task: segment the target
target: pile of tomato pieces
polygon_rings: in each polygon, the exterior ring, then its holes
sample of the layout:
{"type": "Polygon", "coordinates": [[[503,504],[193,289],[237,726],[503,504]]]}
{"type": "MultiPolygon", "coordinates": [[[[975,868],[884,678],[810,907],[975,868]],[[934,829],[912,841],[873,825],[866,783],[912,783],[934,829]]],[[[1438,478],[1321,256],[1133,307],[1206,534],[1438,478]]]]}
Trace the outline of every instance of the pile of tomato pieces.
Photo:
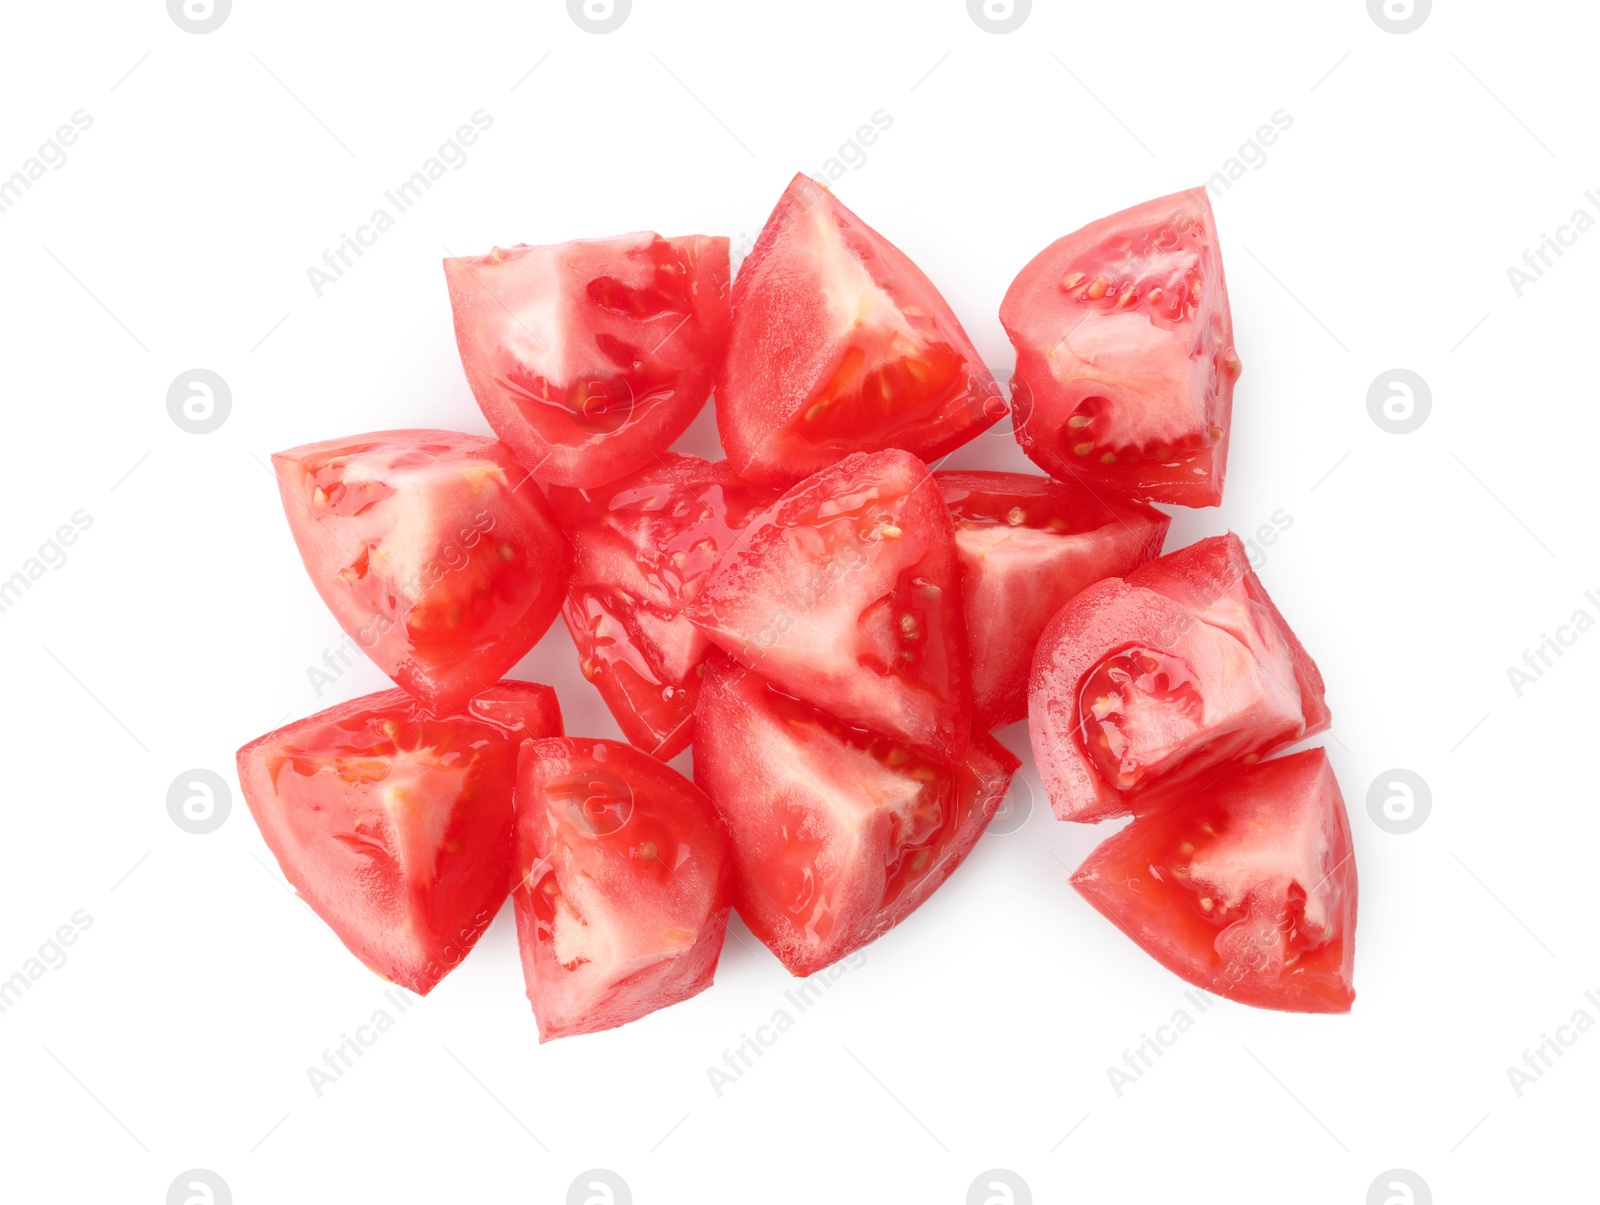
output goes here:
{"type": "Polygon", "coordinates": [[[902,923],[961,865],[999,808],[1020,762],[991,732],[1026,719],[1039,772],[1060,820],[1135,819],[1091,854],[1071,881],[1119,929],[1189,983],[1254,1006],[1304,1011],[1349,1010],[1357,885],[1344,806],[1322,749],[1270,756],[1329,725],[1322,678],[1229,534],[1160,556],[1170,518],[1150,504],[1213,505],[1221,500],[1237,359],[1213,215],[1201,189],[1142,204],[1053,242],[1017,275],[999,314],[1018,351],[1011,401],[1018,444],[1049,475],[937,470],[944,457],[1004,417],[1009,407],[947,301],[907,256],[812,180],[795,177],[735,277],[726,238],[643,233],[445,261],[462,367],[495,438],[436,430],[392,430],[308,444],[273,457],[286,516],[315,589],[346,632],[401,688],[346,702],[254,740],[237,755],[243,794],[287,878],[351,951],[382,976],[424,994],[465,957],[510,896],[540,1040],[612,1028],[699,993],[712,983],[731,909],[795,976],[816,973],[902,923]],[[566,735],[554,691],[506,677],[559,616],[625,740],[566,735]],[[713,395],[726,461],[667,451],[713,395]],[[692,781],[666,762],[692,748],[692,781]]]}

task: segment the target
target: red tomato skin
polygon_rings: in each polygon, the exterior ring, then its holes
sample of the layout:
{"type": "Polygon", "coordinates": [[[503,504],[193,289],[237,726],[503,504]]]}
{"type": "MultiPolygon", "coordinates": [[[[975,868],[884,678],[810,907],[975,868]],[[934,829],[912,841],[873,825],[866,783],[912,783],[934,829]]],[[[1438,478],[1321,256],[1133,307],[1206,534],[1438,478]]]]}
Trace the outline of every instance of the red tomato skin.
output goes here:
{"type": "Polygon", "coordinates": [[[551,487],[549,501],[575,550],[575,570],[561,611],[577,648],[583,675],[596,687],[630,743],[665,761],[689,746],[704,657],[715,647],[682,613],[699,592],[721,554],[730,548],[749,519],[776,499],[776,492],[741,481],[726,462],[666,453],[642,470],[590,491],[551,487]]]}
{"type": "Polygon", "coordinates": [[[774,688],[759,676],[725,658],[711,664],[697,711],[694,764],[696,778],[722,814],[732,838],[736,905],[747,926],[797,978],[811,975],[875,940],[915,911],[959,866],[994,816],[1019,762],[988,734],[974,734],[963,763],[953,764],[909,751],[888,737],[845,723],[774,688]]]}
{"type": "Polygon", "coordinates": [[[1236,534],[1204,540],[1145,564],[1124,579],[1108,578],[1079,593],[1055,615],[1040,638],[1029,679],[1030,738],[1042,779],[1058,819],[1091,822],[1131,812],[1142,799],[1148,804],[1221,763],[1260,758],[1327,727],[1330,720],[1320,672],[1266,594],[1236,534]],[[1194,730],[1173,755],[1182,759],[1128,788],[1110,782],[1083,745],[1082,691],[1098,665],[1128,649],[1151,650],[1193,670],[1193,662],[1207,656],[1233,684],[1231,695],[1202,675],[1199,685],[1205,705],[1194,730]],[[1215,714],[1225,699],[1235,706],[1215,714]]]}
{"type": "Polygon", "coordinates": [[[650,755],[620,742],[582,738],[530,740],[522,745],[517,773],[513,900],[526,986],[542,1042],[614,1028],[696,995],[712,984],[731,905],[731,862],[727,833],[712,804],[695,785],[650,755]]]}
{"type": "Polygon", "coordinates": [[[381,977],[425,995],[468,954],[507,897],[511,864],[512,788],[517,746],[525,739],[560,734],[563,724],[554,692],[539,684],[506,680],[472,701],[463,713],[435,720],[409,694],[396,689],[348,701],[259,737],[237,751],[238,778],[251,813],[288,882],[353,954],[381,977]],[[420,779],[426,787],[460,787],[456,795],[438,789],[420,792],[397,811],[385,812],[384,784],[397,791],[420,779]]]}
{"type": "Polygon", "coordinates": [[[1358,887],[1348,815],[1325,752],[1319,747],[1245,767],[1231,767],[1151,811],[1141,811],[1131,824],[1094,849],[1070,882],[1085,899],[1167,969],[1203,990],[1255,1007],[1295,1012],[1346,1013],[1352,1006],[1358,887]],[[1194,872],[1213,843],[1249,840],[1248,828],[1262,835],[1252,844],[1281,841],[1290,852],[1280,866],[1290,890],[1262,878],[1250,880],[1246,903],[1225,914],[1226,900],[1194,872]],[[1320,940],[1297,952],[1293,948],[1306,932],[1320,940]]]}
{"type": "Polygon", "coordinates": [[[547,630],[558,611],[570,566],[570,551],[542,494],[505,445],[484,437],[437,430],[397,430],[307,444],[272,456],[289,526],[313,584],[347,635],[388,675],[436,715],[452,715],[516,664],[547,630]],[[429,541],[424,548],[410,539],[420,527],[429,541]]]}
{"type": "Polygon", "coordinates": [[[493,430],[541,482],[590,489],[645,466],[688,427],[707,400],[726,345],[730,295],[729,243],[727,237],[686,236],[669,239],[649,232],[549,246],[520,246],[444,261],[461,361],[474,396],[493,430]]]}
{"type": "Polygon", "coordinates": [[[961,761],[971,732],[971,700],[965,620],[961,613],[959,566],[949,512],[927,467],[909,453],[893,449],[850,456],[797,485],[749,522],[684,614],[726,652],[799,697],[850,722],[873,728],[949,761],[961,761]]]}
{"type": "Polygon", "coordinates": [[[728,351],[717,386],[717,425],[730,462],[743,478],[782,489],[854,452],[901,448],[929,461],[943,456],[993,424],[1008,411],[1000,391],[948,303],[912,260],[838,201],[827,189],[800,173],[793,178],[740,269],[734,288],[728,351]],[[859,315],[852,325],[841,325],[840,312],[859,315]]]}
{"type": "Polygon", "coordinates": [[[1097,221],[1052,243],[1022,269],[1001,303],[1001,321],[1018,352],[1012,383],[1015,434],[1025,453],[1047,472],[1061,479],[1080,478],[1097,488],[1133,498],[1194,507],[1218,505],[1222,499],[1233,392],[1239,367],[1214,216],[1203,187],[1149,201],[1097,221]],[[1094,438],[1109,423],[1108,444],[1094,438]],[[1068,425],[1074,417],[1086,421],[1082,428],[1068,425]],[[1187,295],[1198,281],[1199,296],[1187,295]]]}
{"type": "Polygon", "coordinates": [[[952,515],[963,580],[963,601],[968,625],[973,697],[973,728],[984,731],[1023,720],[1028,714],[1028,679],[1035,648],[1050,619],[1076,593],[1104,577],[1122,577],[1158,555],[1171,519],[1150,506],[1102,498],[1077,481],[1062,482],[1032,475],[982,471],[948,471],[934,474],[952,515]]]}

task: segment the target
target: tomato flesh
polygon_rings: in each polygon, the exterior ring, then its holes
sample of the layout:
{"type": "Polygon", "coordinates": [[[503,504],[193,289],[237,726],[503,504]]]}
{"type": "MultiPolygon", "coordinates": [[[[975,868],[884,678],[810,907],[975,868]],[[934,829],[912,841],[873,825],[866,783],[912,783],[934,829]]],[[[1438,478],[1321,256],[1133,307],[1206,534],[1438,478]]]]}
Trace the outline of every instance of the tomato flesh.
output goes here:
{"type": "Polygon", "coordinates": [[[375,664],[437,715],[450,715],[493,684],[535,644],[555,618],[569,566],[568,549],[542,496],[505,445],[486,438],[445,431],[405,429],[301,446],[273,457],[286,517],[312,582],[340,625],[375,664]]]}
{"type": "Polygon", "coordinates": [[[724,555],[685,614],[716,644],[792,693],[850,722],[860,723],[951,761],[959,761],[970,736],[971,703],[958,565],[949,513],[926,466],[906,452],[892,450],[851,456],[798,485],[750,521],[731,549],[724,555]]]}
{"type": "Polygon", "coordinates": [[[1351,1006],[1358,881],[1343,798],[1323,750],[1318,748],[1233,770],[1136,819],[1093,851],[1072,878],[1073,886],[1097,909],[1168,969],[1207,991],[1252,1006],[1302,1012],[1348,1012],[1351,1006]]]}
{"type": "Polygon", "coordinates": [[[790,696],[732,661],[721,660],[709,670],[696,716],[694,775],[716,804],[732,836],[736,874],[736,903],[746,924],[796,976],[811,975],[880,936],[915,910],[960,864],[992,818],[1019,763],[987,734],[973,737],[963,763],[952,763],[908,747],[895,739],[844,721],[790,696]]]}
{"type": "Polygon", "coordinates": [[[728,239],[698,235],[668,239],[650,232],[549,246],[520,246],[444,261],[459,350],[471,389],[490,425],[535,476],[551,484],[592,488],[641,468],[683,432],[707,400],[725,346],[729,312],[728,239]]]}
{"type": "Polygon", "coordinates": [[[1001,306],[1001,320],[1018,352],[1013,382],[1014,430],[1024,451],[1046,471],[1060,478],[1080,477],[1127,496],[1191,506],[1217,505],[1221,500],[1234,384],[1240,372],[1214,218],[1204,189],[1194,189],[1137,205],[1057,240],[1029,262],[1011,285],[1001,306]]]}
{"type": "Polygon", "coordinates": [[[811,179],[797,174],[773,212],[735,281],[728,353],[718,385],[718,426],[730,460],[741,477],[785,487],[853,452],[897,447],[931,460],[966,442],[1007,412],[999,390],[945,299],[911,260],[811,179]]]}
{"type": "Polygon", "coordinates": [[[968,471],[934,475],[951,514],[962,573],[964,602],[970,645],[974,728],[987,730],[1027,718],[1027,678],[1038,639],[1054,614],[1078,591],[1105,577],[1125,575],[1159,554],[1170,520],[1151,506],[1102,499],[1082,485],[1023,474],[968,471]]]}
{"type": "Polygon", "coordinates": [[[707,797],[693,784],[651,756],[618,742],[573,738],[528,741],[523,747],[516,782],[515,910],[526,985],[543,1041],[613,1028],[695,995],[711,985],[731,904],[731,869],[726,831],[707,797]]]}
{"type": "Polygon", "coordinates": [[[1172,790],[1219,765],[1253,760],[1326,727],[1330,719],[1320,673],[1262,588],[1236,535],[1202,541],[1140,567],[1124,579],[1108,578],[1079,593],[1051,620],[1039,642],[1029,680],[1030,734],[1041,776],[1058,818],[1090,821],[1134,811],[1138,800],[1172,790]]]}
{"type": "Polygon", "coordinates": [[[606,486],[587,491],[552,487],[550,501],[576,551],[575,569],[562,612],[577,647],[583,674],[599,691],[630,742],[664,760],[688,746],[704,660],[713,645],[682,613],[751,517],[774,501],[775,492],[746,484],[725,463],[666,453],[650,466],[606,486]]]}
{"type": "Polygon", "coordinates": [[[289,882],[353,953],[384,978],[424,995],[468,953],[507,897],[511,862],[512,794],[518,744],[525,739],[561,734],[561,716],[553,691],[537,684],[505,681],[470,702],[465,712],[433,719],[405,691],[386,691],[347,702],[260,737],[238,751],[238,771],[245,798],[263,836],[289,882]]]}

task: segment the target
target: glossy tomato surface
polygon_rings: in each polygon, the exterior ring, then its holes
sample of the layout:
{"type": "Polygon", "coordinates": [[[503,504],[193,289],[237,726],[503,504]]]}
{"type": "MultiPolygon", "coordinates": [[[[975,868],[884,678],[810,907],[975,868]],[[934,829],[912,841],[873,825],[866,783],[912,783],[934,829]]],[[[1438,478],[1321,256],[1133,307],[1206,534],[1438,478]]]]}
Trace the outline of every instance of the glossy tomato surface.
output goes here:
{"type": "Polygon", "coordinates": [[[724,658],[709,671],[697,713],[694,753],[695,774],[729,826],[737,868],[737,906],[747,925],[796,976],[811,975],[880,936],[913,912],[960,865],[995,813],[1019,762],[987,734],[974,736],[963,763],[950,763],[912,749],[891,738],[843,721],[778,690],[754,673],[724,658]]]}
{"type": "Polygon", "coordinates": [[[468,953],[506,899],[511,865],[513,787],[518,745],[525,739],[560,735],[561,717],[554,693],[543,685],[505,680],[475,700],[460,714],[433,719],[405,691],[393,690],[358,698],[271,732],[238,750],[239,781],[259,829],[289,882],[352,952],[379,975],[419,993],[426,993],[468,953]]]}
{"type": "Polygon", "coordinates": [[[1014,430],[1024,451],[1047,472],[1062,478],[1078,477],[1126,496],[1189,506],[1217,505],[1222,496],[1234,384],[1240,371],[1214,217],[1203,187],[1150,201],[1093,223],[1052,243],[1020,271],[1003,300],[999,316],[1018,352],[1013,382],[1014,430]]]}
{"type": "Polygon", "coordinates": [[[551,487],[550,502],[575,549],[575,569],[562,612],[577,648],[583,674],[599,691],[630,742],[665,761],[688,746],[705,655],[713,648],[709,638],[683,616],[723,552],[730,548],[751,517],[775,500],[777,492],[741,482],[726,463],[667,453],[637,473],[589,491],[551,487]]]}
{"type": "Polygon", "coordinates": [[[526,983],[542,1041],[616,1027],[697,994],[712,984],[731,902],[728,836],[708,798],[692,783],[648,754],[618,742],[574,738],[530,741],[523,745],[516,787],[515,913],[526,983]]]}
{"type": "Polygon", "coordinates": [[[974,728],[985,730],[1026,719],[1028,677],[1035,648],[1049,620],[1076,592],[1104,578],[1125,575],[1159,554],[1170,520],[1150,506],[1104,499],[1077,481],[1063,482],[1026,474],[962,471],[934,475],[951,514],[962,571],[964,608],[969,632],[974,728]]]}
{"type": "Polygon", "coordinates": [[[520,246],[444,262],[459,350],[471,389],[491,427],[534,475],[551,484],[595,487],[642,467],[682,433],[706,401],[723,355],[729,318],[729,257],[726,237],[691,236],[667,239],[650,232],[549,246],[520,246]]]}
{"type": "Polygon", "coordinates": [[[1236,535],[1207,539],[1144,565],[1125,579],[1109,578],[1077,594],[1049,623],[1038,645],[1030,675],[1030,736],[1041,776],[1058,818],[1089,821],[1133,811],[1137,799],[1173,788],[1223,763],[1256,759],[1327,726],[1329,718],[1320,674],[1261,586],[1236,535]]]}
{"type": "Polygon", "coordinates": [[[752,520],[718,564],[685,614],[724,650],[792,693],[848,721],[865,725],[948,760],[959,761],[970,736],[971,702],[959,572],[950,517],[933,478],[923,463],[904,451],[852,455],[797,486],[752,520]]]}
{"type": "Polygon", "coordinates": [[[570,566],[570,552],[543,497],[505,445],[483,437],[437,430],[400,430],[309,444],[273,456],[286,517],[312,582],[342,628],[381,669],[436,714],[449,715],[494,683],[538,641],[557,614],[570,566]]]}
{"type": "Polygon", "coordinates": [[[1357,901],[1357,878],[1346,809],[1324,751],[1319,748],[1236,769],[1135,820],[1092,852],[1071,880],[1080,893],[1128,936],[1175,974],[1210,992],[1257,1007],[1303,1012],[1348,1012],[1351,1006],[1357,901]]]}
{"type": "Polygon", "coordinates": [[[797,174],[773,212],[735,280],[728,353],[718,387],[717,420],[728,457],[741,477],[785,487],[853,452],[899,447],[929,461],[965,443],[1007,412],[1001,394],[945,299],[910,259],[811,179],[797,174]]]}

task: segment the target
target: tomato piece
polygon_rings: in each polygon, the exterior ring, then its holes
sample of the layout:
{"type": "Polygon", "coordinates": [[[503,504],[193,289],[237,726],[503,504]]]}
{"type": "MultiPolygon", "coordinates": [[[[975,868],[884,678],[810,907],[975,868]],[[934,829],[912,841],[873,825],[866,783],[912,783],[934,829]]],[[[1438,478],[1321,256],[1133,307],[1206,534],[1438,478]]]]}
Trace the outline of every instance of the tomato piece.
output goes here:
{"type": "Polygon", "coordinates": [[[431,429],[381,432],[302,446],[273,456],[282,500],[294,539],[314,585],[342,628],[383,671],[438,715],[451,715],[513,667],[548,629],[559,607],[569,567],[569,552],[543,497],[505,445],[483,437],[431,429]]]}
{"type": "Polygon", "coordinates": [[[1287,744],[1327,728],[1330,717],[1319,672],[1254,575],[1237,535],[1208,539],[1143,565],[1124,579],[1108,578],[1079,593],[1051,620],[1039,642],[1029,680],[1030,736],[1043,783],[1059,818],[1086,821],[1128,813],[1139,799],[1173,789],[1222,763],[1254,761],[1287,744]]]}
{"type": "Polygon", "coordinates": [[[1102,578],[1125,575],[1159,554],[1170,519],[1149,506],[1101,498],[1082,484],[1013,473],[962,471],[934,475],[953,519],[956,546],[962,568],[963,596],[970,646],[974,729],[987,730],[1027,718],[1027,678],[1036,645],[1049,620],[1077,592],[1102,578]]]}
{"type": "Polygon", "coordinates": [[[616,741],[573,738],[528,741],[522,748],[516,783],[515,913],[527,990],[543,1041],[613,1028],[698,994],[712,983],[731,904],[731,867],[727,834],[712,804],[696,786],[653,757],[616,741]]]}
{"type": "Polygon", "coordinates": [[[548,246],[520,246],[444,261],[460,355],[471,389],[489,424],[535,476],[548,483],[584,488],[597,486],[643,467],[687,428],[707,399],[725,347],[729,314],[729,257],[726,237],[692,236],[667,239],[651,232],[548,246]]]}
{"type": "Polygon", "coordinates": [[[682,613],[751,517],[774,501],[776,492],[741,482],[726,463],[667,453],[644,470],[589,491],[551,487],[550,502],[576,551],[575,570],[562,612],[575,643],[585,677],[596,686],[630,742],[665,761],[689,745],[702,663],[712,644],[682,613]]]}
{"type": "Polygon", "coordinates": [[[1331,713],[1326,703],[1324,682],[1316,664],[1277,608],[1249,564],[1248,554],[1237,536],[1232,534],[1200,540],[1177,554],[1156,560],[1129,576],[1129,583],[1155,590],[1204,616],[1206,622],[1235,633],[1243,642],[1250,643],[1258,630],[1279,635],[1287,648],[1300,696],[1308,736],[1325,730],[1331,724],[1331,713]]]}
{"type": "Polygon", "coordinates": [[[945,299],[910,259],[813,180],[797,174],[769,218],[735,281],[728,351],[718,385],[717,420],[724,447],[737,472],[747,479],[785,487],[853,452],[899,447],[930,461],[965,443],[1007,413],[999,390],[945,299]]]}
{"type": "Polygon", "coordinates": [[[1169,970],[1206,991],[1252,1006],[1298,1012],[1349,1012],[1354,998],[1352,978],[1358,890],[1349,824],[1342,796],[1323,749],[1317,748],[1237,769],[1195,788],[1168,806],[1143,814],[1094,850],[1072,877],[1072,884],[1092,905],[1169,970]]]}
{"type": "Polygon", "coordinates": [[[796,486],[751,521],[714,570],[685,614],[723,649],[794,694],[846,720],[862,724],[951,761],[960,760],[970,735],[971,702],[957,560],[949,513],[925,464],[901,450],[854,454],[796,486]]]}
{"type": "Polygon", "coordinates": [[[1127,496],[1190,506],[1212,506],[1221,502],[1234,384],[1240,371],[1214,217],[1203,187],[1136,205],[1055,241],[1025,266],[1005,294],[999,316],[1018,353],[1013,382],[1014,430],[1025,453],[1050,474],[1061,478],[1080,477],[1127,496]]]}
{"type": "Polygon", "coordinates": [[[736,905],[748,926],[796,976],[811,975],[887,932],[923,903],[964,859],[992,818],[1019,762],[987,734],[974,735],[962,764],[929,756],[872,730],[848,724],[777,689],[757,675],[723,658],[709,669],[697,712],[694,752],[695,777],[715,802],[732,835],[736,873],[736,905]]]}
{"type": "Polygon", "coordinates": [[[507,898],[511,871],[513,794],[517,749],[522,740],[561,734],[561,716],[554,692],[542,685],[505,680],[474,700],[459,714],[434,719],[409,695],[399,689],[367,695],[287,725],[246,745],[237,754],[239,779],[251,813],[287,880],[353,954],[382,977],[424,995],[469,952],[507,898]]]}

